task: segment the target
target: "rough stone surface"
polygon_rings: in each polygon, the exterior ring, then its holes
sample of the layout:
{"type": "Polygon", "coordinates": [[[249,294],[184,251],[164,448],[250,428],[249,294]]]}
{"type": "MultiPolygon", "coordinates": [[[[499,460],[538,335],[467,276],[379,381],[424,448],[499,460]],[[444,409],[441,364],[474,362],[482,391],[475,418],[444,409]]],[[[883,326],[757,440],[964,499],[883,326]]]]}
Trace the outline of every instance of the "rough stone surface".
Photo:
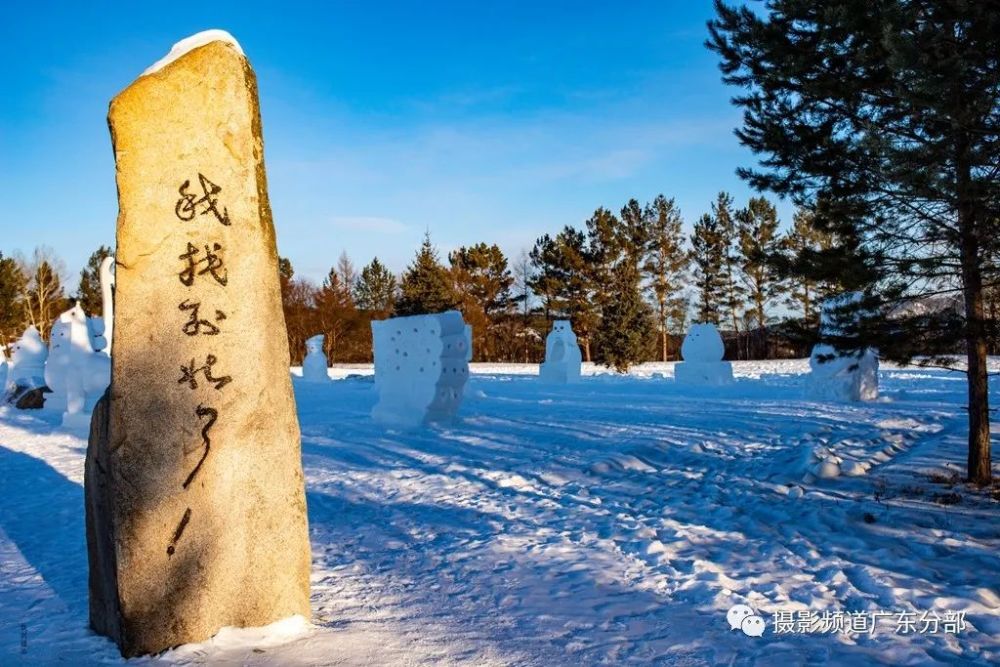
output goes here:
{"type": "Polygon", "coordinates": [[[86,469],[87,534],[90,561],[91,625],[117,641],[124,656],[158,652],[174,645],[205,640],[224,626],[258,626],[295,614],[309,617],[310,556],[299,432],[289,372],[289,356],[280,299],[276,246],[266,187],[256,82],[248,61],[229,43],[213,42],[193,50],[153,74],[138,79],[111,102],[109,118],[116,161],[120,211],[117,226],[115,313],[111,387],[94,412],[86,469]]]}
{"type": "Polygon", "coordinates": [[[45,404],[45,395],[48,391],[47,388],[31,388],[17,385],[14,389],[10,400],[17,409],[42,409],[45,404]]]}

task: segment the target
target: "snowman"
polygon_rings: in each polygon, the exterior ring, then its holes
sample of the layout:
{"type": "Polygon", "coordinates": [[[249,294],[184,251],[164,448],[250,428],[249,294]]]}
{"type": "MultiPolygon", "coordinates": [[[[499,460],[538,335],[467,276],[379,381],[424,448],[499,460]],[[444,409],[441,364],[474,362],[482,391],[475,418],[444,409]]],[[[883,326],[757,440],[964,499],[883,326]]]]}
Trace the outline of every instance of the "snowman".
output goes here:
{"type": "Polygon", "coordinates": [[[20,339],[10,346],[11,357],[8,365],[6,383],[4,394],[9,402],[15,403],[23,394],[29,391],[45,387],[44,373],[47,351],[38,331],[33,325],[27,328],[20,339]]]}
{"type": "Polygon", "coordinates": [[[63,412],[63,425],[75,425],[89,420],[86,416],[110,382],[110,358],[93,350],[86,316],[79,304],[75,304],[72,308],[62,313],[53,325],[50,337],[49,352],[44,371],[45,383],[52,392],[46,399],[46,408],[63,412]]]}
{"type": "Polygon", "coordinates": [[[306,354],[302,366],[302,376],[303,380],[311,382],[324,382],[329,381],[327,362],[326,356],[323,350],[325,338],[325,334],[318,334],[306,340],[306,354]]]}
{"type": "Polygon", "coordinates": [[[683,360],[675,365],[675,381],[680,384],[715,386],[722,386],[733,382],[732,365],[723,360],[725,348],[720,333],[713,323],[699,323],[691,326],[682,344],[681,353],[683,360]]]}
{"type": "Polygon", "coordinates": [[[568,320],[556,320],[546,339],[546,352],[545,359],[539,370],[539,376],[542,381],[552,383],[572,383],[580,380],[582,359],[576,336],[568,320]]]}
{"type": "MultiPolygon", "coordinates": [[[[810,372],[806,384],[807,397],[817,400],[868,401],[878,399],[878,352],[873,347],[850,351],[839,351],[830,345],[822,343],[815,345],[809,358],[810,372]]],[[[851,310],[863,297],[862,293],[854,292],[840,295],[824,301],[821,310],[820,334],[827,336],[843,335],[842,319],[846,317],[855,319],[863,317],[865,313],[855,313],[851,310]]]]}

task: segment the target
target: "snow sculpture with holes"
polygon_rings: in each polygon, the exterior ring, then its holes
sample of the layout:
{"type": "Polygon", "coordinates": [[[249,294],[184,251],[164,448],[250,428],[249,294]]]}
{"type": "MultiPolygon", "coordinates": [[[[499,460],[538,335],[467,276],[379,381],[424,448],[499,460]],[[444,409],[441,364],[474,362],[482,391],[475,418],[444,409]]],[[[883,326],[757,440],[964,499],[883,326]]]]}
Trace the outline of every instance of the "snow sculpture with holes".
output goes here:
{"type": "MultiPolygon", "coordinates": [[[[809,398],[826,401],[872,401],[878,399],[878,352],[873,348],[839,351],[832,345],[821,343],[813,347],[809,362],[811,371],[806,380],[806,393],[809,398]]],[[[860,301],[864,296],[859,291],[840,295],[824,301],[821,310],[820,330],[821,336],[841,335],[843,318],[860,318],[864,314],[851,312],[852,305],[860,301]]]]}
{"type": "Polygon", "coordinates": [[[325,338],[325,334],[319,334],[306,340],[306,346],[307,352],[304,358],[302,366],[302,377],[304,381],[313,382],[325,382],[329,381],[328,369],[326,356],[323,350],[325,338]]]}
{"type": "Polygon", "coordinates": [[[681,350],[683,361],[675,365],[675,382],[689,385],[722,386],[734,382],[731,363],[724,361],[724,343],[715,325],[710,323],[692,324],[683,342],[681,350]]]}
{"type": "Polygon", "coordinates": [[[458,311],[448,311],[443,313],[393,318],[372,323],[375,369],[375,384],[379,397],[371,416],[380,423],[404,427],[449,420],[458,412],[468,375],[468,350],[470,333],[458,311]]]}
{"type": "Polygon", "coordinates": [[[552,383],[567,383],[578,382],[581,377],[582,356],[578,345],[576,336],[568,320],[556,320],[546,339],[546,350],[545,359],[539,370],[539,376],[542,381],[552,383]]]}

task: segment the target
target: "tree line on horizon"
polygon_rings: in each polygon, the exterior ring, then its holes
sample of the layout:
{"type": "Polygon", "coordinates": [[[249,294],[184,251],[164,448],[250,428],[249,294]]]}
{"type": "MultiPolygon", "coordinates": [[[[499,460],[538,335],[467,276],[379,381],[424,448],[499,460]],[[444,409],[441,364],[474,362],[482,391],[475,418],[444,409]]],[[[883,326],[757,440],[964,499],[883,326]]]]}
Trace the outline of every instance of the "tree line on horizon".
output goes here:
{"type": "Polygon", "coordinates": [[[544,340],[553,319],[570,319],[585,359],[623,370],[638,362],[678,360],[681,340],[690,321],[716,323],[724,333],[730,358],[760,358],[808,354],[808,345],[782,333],[781,321],[794,320],[800,329],[817,329],[819,302],[839,289],[837,284],[790,277],[783,269],[802,248],[823,249],[835,240],[810,228],[807,214],[800,210],[788,231],[781,231],[775,206],[762,197],[752,197],[744,208],[736,209],[731,196],[720,192],[709,214],[704,214],[687,234],[676,201],[660,195],[644,206],[633,198],[616,214],[602,206],[579,228],[569,226],[538,238],[531,249],[510,260],[497,245],[483,242],[453,250],[443,260],[428,233],[404,272],[397,277],[377,257],[359,270],[344,252],[320,284],[296,276],[290,259],[280,258],[282,293],[292,361],[297,364],[305,353],[305,339],[323,332],[329,363],[368,362],[372,358],[370,323],[373,319],[458,310],[473,328],[473,360],[492,362],[539,362],[544,354],[544,340]]]}
{"type": "MultiPolygon", "coordinates": [[[[729,194],[720,191],[709,212],[699,217],[688,234],[676,201],[661,194],[645,205],[632,198],[617,214],[601,206],[579,227],[567,226],[555,234],[545,234],[512,261],[496,244],[481,243],[459,247],[442,259],[428,232],[407,268],[397,276],[376,257],[359,269],[345,251],[320,283],[297,276],[288,257],[278,260],[281,292],[292,363],[302,362],[306,339],[322,332],[329,363],[369,362],[372,358],[371,320],[457,309],[473,328],[474,360],[493,362],[541,362],[545,339],[553,319],[569,319],[577,335],[583,358],[623,370],[638,362],[678,360],[681,340],[690,322],[710,322],[719,326],[727,345],[727,358],[744,359],[808,355],[808,345],[785,332],[785,323],[816,333],[820,301],[843,289],[839,283],[796,276],[787,269],[804,251],[820,254],[837,242],[836,235],[815,230],[807,210],[798,209],[788,230],[781,230],[775,206],[764,197],[752,197],[739,209],[729,194]]],[[[49,247],[37,247],[30,257],[0,254],[0,345],[15,341],[27,325],[34,325],[46,340],[52,321],[76,299],[90,316],[101,314],[99,263],[113,251],[103,244],[90,256],[74,292],[68,294],[65,265],[49,247]]]]}

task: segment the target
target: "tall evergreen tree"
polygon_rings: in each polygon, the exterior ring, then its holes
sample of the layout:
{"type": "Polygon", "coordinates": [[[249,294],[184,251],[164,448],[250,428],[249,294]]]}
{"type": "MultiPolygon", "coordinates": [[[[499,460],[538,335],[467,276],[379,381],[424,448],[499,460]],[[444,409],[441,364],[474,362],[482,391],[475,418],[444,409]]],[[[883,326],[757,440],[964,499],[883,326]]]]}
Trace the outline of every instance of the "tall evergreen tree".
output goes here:
{"type": "Polygon", "coordinates": [[[449,273],[439,260],[438,253],[432,242],[428,231],[414,259],[403,275],[400,287],[400,295],[395,308],[396,314],[401,316],[442,312],[454,308],[459,304],[452,288],[449,273]]]}
{"type": "Polygon", "coordinates": [[[594,337],[597,349],[594,359],[623,373],[632,365],[642,361],[649,345],[653,327],[650,309],[643,297],[641,269],[648,250],[651,228],[651,210],[640,206],[637,200],[632,199],[622,208],[619,218],[610,217],[608,227],[601,236],[591,238],[591,256],[600,258],[605,265],[611,267],[609,280],[605,279],[601,286],[607,296],[600,305],[600,317],[594,337]]]}
{"type": "Polygon", "coordinates": [[[449,262],[457,276],[457,282],[461,293],[469,295],[488,317],[508,310],[511,304],[511,288],[513,281],[507,259],[499,246],[480,243],[470,247],[462,247],[449,255],[449,262]]]}
{"type": "Polygon", "coordinates": [[[560,264],[559,255],[555,242],[549,234],[545,234],[537,239],[529,254],[529,260],[533,269],[532,274],[528,282],[528,286],[540,300],[545,319],[550,320],[553,312],[559,309],[558,297],[560,286],[559,266],[560,264]]]}
{"type": "Polygon", "coordinates": [[[631,261],[623,260],[616,265],[613,271],[611,286],[619,297],[610,301],[604,309],[595,337],[596,349],[595,360],[622,373],[627,372],[631,366],[642,362],[654,330],[649,304],[642,298],[640,273],[631,261]]]}
{"type": "Polygon", "coordinates": [[[531,288],[541,299],[546,318],[557,317],[570,319],[579,339],[584,359],[589,361],[591,356],[590,347],[591,338],[598,318],[598,308],[595,304],[593,286],[592,255],[585,233],[571,226],[567,226],[553,238],[548,235],[539,238],[530,254],[531,260],[536,272],[530,284],[531,288]]]}
{"type": "Polygon", "coordinates": [[[509,269],[507,260],[499,246],[480,243],[470,247],[462,247],[448,255],[456,291],[462,304],[462,310],[466,320],[473,327],[474,343],[473,348],[478,358],[488,361],[495,361],[497,352],[496,334],[498,330],[498,317],[508,312],[512,305],[511,286],[514,280],[509,269]]]}
{"type": "Polygon", "coordinates": [[[771,0],[763,13],[718,2],[708,46],[720,55],[724,81],[743,89],[733,101],[745,111],[738,138],[762,158],[761,169],[739,171],[758,190],[770,189],[814,211],[813,225],[836,235],[838,260],[814,268],[842,267],[832,278],[869,287],[858,309],[897,313],[893,320],[862,317],[834,345],[847,349],[875,343],[883,356],[905,362],[917,354],[941,355],[954,350],[955,340],[964,340],[969,403],[968,479],[981,485],[991,481],[987,351],[997,326],[984,309],[985,286],[998,282],[997,263],[1000,223],[1000,15],[993,2],[905,0],[802,2],[798,0],[771,0]],[[904,306],[930,294],[959,294],[964,308],[943,313],[906,313],[904,306]]]}
{"type": "Polygon", "coordinates": [[[559,295],[563,308],[563,316],[571,320],[581,346],[584,361],[590,361],[592,357],[591,346],[592,340],[599,318],[599,308],[595,305],[593,283],[586,233],[571,226],[567,226],[554,238],[558,253],[560,285],[559,295]]]}
{"type": "Polygon", "coordinates": [[[822,253],[830,251],[834,244],[833,236],[817,228],[812,223],[812,214],[805,209],[798,208],[793,215],[793,224],[781,241],[780,253],[771,259],[776,263],[781,274],[789,276],[790,283],[786,301],[787,305],[800,310],[805,327],[817,328],[819,324],[819,308],[823,299],[833,294],[834,290],[828,283],[817,282],[810,272],[791,268],[798,262],[813,264],[821,260],[822,253]]]}
{"type": "Polygon", "coordinates": [[[593,293],[593,300],[598,309],[603,309],[613,297],[611,285],[614,268],[620,251],[619,244],[621,221],[610,210],[600,206],[586,222],[587,234],[587,262],[589,266],[589,275],[593,293]]]}
{"type": "Polygon", "coordinates": [[[351,349],[356,337],[354,335],[361,324],[354,301],[351,286],[344,279],[344,275],[351,277],[353,269],[346,271],[350,263],[345,252],[341,257],[336,267],[331,268],[314,298],[314,302],[318,325],[326,337],[325,348],[328,364],[338,360],[352,358],[355,351],[351,349]]]}
{"type": "Polygon", "coordinates": [[[739,278],[741,265],[739,252],[740,240],[738,225],[734,216],[732,196],[723,191],[718,194],[716,200],[712,205],[712,214],[721,237],[722,254],[720,318],[738,334],[740,330],[740,323],[744,298],[744,291],[739,278]]]}
{"type": "Polygon", "coordinates": [[[102,312],[102,294],[100,280],[100,266],[105,258],[112,255],[112,251],[110,247],[102,245],[91,254],[85,267],[81,272],[80,282],[77,290],[76,297],[81,307],[88,315],[95,316],[102,312]]]}
{"type": "Polygon", "coordinates": [[[670,333],[670,322],[683,321],[687,303],[683,293],[689,257],[684,248],[683,223],[680,211],[672,198],[668,200],[661,194],[649,205],[646,216],[649,221],[649,242],[643,271],[648,278],[648,289],[654,297],[657,307],[657,324],[659,329],[661,360],[668,361],[668,341],[670,333]]]}
{"type": "Polygon", "coordinates": [[[704,214],[694,226],[691,241],[690,257],[694,269],[695,285],[697,292],[697,318],[698,322],[720,324],[720,309],[725,293],[725,277],[723,273],[724,259],[726,250],[724,233],[720,230],[718,220],[712,215],[704,214]]]}
{"type": "Polygon", "coordinates": [[[376,256],[369,264],[363,267],[354,288],[354,298],[359,309],[372,312],[376,317],[385,317],[392,313],[393,308],[397,295],[397,285],[395,277],[376,256]]]}
{"type": "Polygon", "coordinates": [[[23,302],[27,280],[19,264],[14,258],[6,257],[0,251],[0,346],[5,346],[17,339],[25,327],[24,307],[23,302]]]}
{"type": "Polygon", "coordinates": [[[739,211],[737,216],[742,279],[746,289],[746,297],[752,324],[759,328],[767,327],[768,319],[767,308],[772,299],[779,295],[781,284],[776,269],[769,259],[780,251],[781,238],[778,232],[778,220],[776,208],[763,197],[752,197],[749,201],[747,207],[739,211]]]}

